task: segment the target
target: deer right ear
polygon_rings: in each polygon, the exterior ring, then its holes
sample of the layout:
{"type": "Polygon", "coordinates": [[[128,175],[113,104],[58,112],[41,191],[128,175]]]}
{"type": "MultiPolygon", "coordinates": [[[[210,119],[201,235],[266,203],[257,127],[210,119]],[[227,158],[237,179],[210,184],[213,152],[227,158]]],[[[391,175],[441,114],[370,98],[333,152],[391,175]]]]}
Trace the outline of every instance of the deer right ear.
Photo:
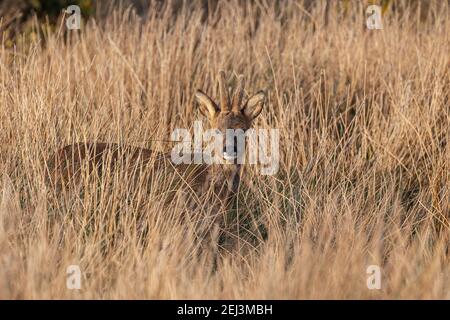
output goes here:
{"type": "Polygon", "coordinates": [[[200,112],[205,116],[211,118],[212,118],[220,111],[218,107],[211,98],[200,90],[196,90],[195,97],[199,105],[200,112]]]}

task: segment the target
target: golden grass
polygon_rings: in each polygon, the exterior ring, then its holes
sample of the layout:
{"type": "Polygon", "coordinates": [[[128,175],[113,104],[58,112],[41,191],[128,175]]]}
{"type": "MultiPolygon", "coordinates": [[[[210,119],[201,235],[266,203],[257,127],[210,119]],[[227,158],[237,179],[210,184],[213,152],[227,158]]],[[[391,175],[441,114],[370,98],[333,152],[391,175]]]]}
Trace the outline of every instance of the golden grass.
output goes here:
{"type": "Polygon", "coordinates": [[[325,9],[325,1],[306,11],[301,2],[289,1],[275,8],[272,2],[240,5],[235,1],[221,2],[218,11],[207,18],[197,4],[182,9],[176,14],[151,11],[145,20],[128,11],[112,13],[105,21],[91,21],[78,32],[66,32],[64,24],[54,30],[45,27],[30,45],[17,39],[17,48],[0,47],[0,168],[2,174],[0,216],[0,299],[79,298],[232,298],[292,299],[305,298],[450,298],[449,224],[450,148],[448,144],[450,116],[450,25],[448,5],[430,6],[433,17],[423,21],[415,11],[388,12],[384,18],[384,30],[366,30],[363,3],[357,3],[344,13],[334,1],[325,9]],[[243,240],[254,234],[247,249],[221,256],[215,270],[211,266],[216,247],[197,252],[193,229],[180,218],[186,213],[179,196],[166,206],[164,188],[171,187],[163,173],[149,190],[131,190],[116,171],[109,181],[86,177],[83,190],[62,200],[43,185],[43,161],[61,146],[78,141],[107,141],[168,151],[173,146],[166,141],[175,127],[192,127],[193,121],[201,118],[192,98],[196,87],[217,96],[216,75],[219,69],[227,70],[232,86],[236,74],[246,74],[248,94],[265,87],[269,93],[268,105],[258,119],[257,128],[280,128],[280,170],[275,176],[261,176],[256,167],[247,167],[236,210],[243,240]],[[78,264],[83,272],[81,290],[66,289],[66,267],[78,264]],[[382,271],[381,290],[369,290],[366,285],[368,265],[379,265],[382,271]],[[144,219],[149,231],[140,237],[139,224],[144,219]]]}

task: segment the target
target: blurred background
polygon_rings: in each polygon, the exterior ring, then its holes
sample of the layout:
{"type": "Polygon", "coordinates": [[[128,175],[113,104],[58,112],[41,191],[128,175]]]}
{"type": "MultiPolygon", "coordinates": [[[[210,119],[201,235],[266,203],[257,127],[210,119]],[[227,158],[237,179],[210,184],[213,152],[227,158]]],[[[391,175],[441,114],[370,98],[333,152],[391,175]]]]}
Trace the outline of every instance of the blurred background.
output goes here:
{"type": "MultiPolygon", "coordinates": [[[[0,32],[4,33],[2,37],[11,38],[21,32],[31,32],[32,20],[37,19],[46,22],[51,26],[56,26],[65,8],[71,5],[78,5],[85,19],[94,17],[99,21],[115,9],[125,9],[132,7],[135,12],[144,19],[148,16],[149,12],[170,10],[175,14],[179,13],[183,8],[190,6],[201,7],[205,12],[205,17],[211,12],[216,11],[219,0],[195,0],[191,1],[181,0],[163,1],[165,0],[113,0],[109,1],[87,0],[2,0],[0,3],[0,32]]],[[[392,13],[400,13],[406,9],[405,7],[420,8],[420,14],[422,19],[427,19],[430,15],[430,11],[438,10],[439,1],[425,0],[411,0],[407,1],[387,0],[299,0],[298,3],[306,10],[311,10],[317,4],[329,3],[338,1],[342,8],[342,15],[351,7],[365,1],[366,5],[375,4],[382,6],[383,14],[392,13]]],[[[271,6],[280,7],[284,6],[290,0],[282,1],[263,0],[257,1],[250,1],[256,3],[263,7],[271,6]]],[[[246,6],[249,2],[246,0],[240,1],[242,6],[246,6]]],[[[450,0],[442,0],[442,4],[450,0]]]]}

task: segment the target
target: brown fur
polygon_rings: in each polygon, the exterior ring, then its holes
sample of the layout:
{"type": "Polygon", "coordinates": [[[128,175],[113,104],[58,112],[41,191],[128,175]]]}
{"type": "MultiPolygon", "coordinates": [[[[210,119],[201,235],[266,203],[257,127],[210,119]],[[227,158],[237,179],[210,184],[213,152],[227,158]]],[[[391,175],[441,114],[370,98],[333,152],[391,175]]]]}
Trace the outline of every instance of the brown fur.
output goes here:
{"type": "MultiPolygon", "coordinates": [[[[170,154],[156,153],[148,149],[102,142],[92,143],[78,143],[66,146],[54,154],[47,162],[47,183],[58,190],[79,182],[83,166],[90,173],[96,172],[100,177],[106,169],[110,169],[127,162],[128,168],[141,169],[149,166],[154,170],[159,170],[165,167],[172,166],[188,183],[191,189],[199,197],[208,192],[212,192],[216,201],[211,204],[211,211],[214,215],[210,224],[223,229],[223,215],[229,208],[236,195],[240,181],[241,165],[233,163],[206,165],[196,165],[193,173],[191,165],[173,165],[170,160],[170,154]]],[[[219,106],[208,96],[200,91],[195,94],[200,107],[200,111],[209,118],[211,128],[216,128],[224,134],[226,129],[241,129],[245,131],[251,127],[252,121],[260,113],[264,103],[264,93],[260,92],[248,99],[246,103],[242,105],[243,91],[243,77],[241,76],[231,105],[225,83],[225,76],[222,70],[219,78],[221,106],[219,106]]]]}

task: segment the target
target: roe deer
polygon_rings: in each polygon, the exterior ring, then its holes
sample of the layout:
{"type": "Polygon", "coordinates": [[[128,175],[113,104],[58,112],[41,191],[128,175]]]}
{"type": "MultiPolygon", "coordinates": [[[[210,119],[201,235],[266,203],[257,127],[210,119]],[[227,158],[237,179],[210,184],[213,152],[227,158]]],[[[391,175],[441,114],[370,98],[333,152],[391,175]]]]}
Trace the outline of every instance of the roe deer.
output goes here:
{"type": "MultiPolygon", "coordinates": [[[[160,170],[169,166],[177,172],[189,186],[190,190],[196,194],[197,199],[211,191],[215,199],[214,204],[208,204],[212,213],[209,217],[208,229],[221,230],[224,226],[224,215],[228,210],[236,194],[239,185],[242,165],[237,161],[237,140],[229,141],[224,140],[223,151],[224,162],[220,164],[203,164],[194,166],[185,164],[176,165],[172,162],[170,153],[156,153],[149,149],[127,146],[121,146],[117,144],[96,142],[88,143],[78,143],[66,146],[54,154],[47,162],[47,183],[59,189],[79,179],[83,167],[101,176],[108,167],[116,167],[125,162],[144,166],[150,164],[153,169],[160,170]],[[105,157],[108,157],[109,161],[105,163],[105,157]],[[235,151],[230,154],[230,149],[235,151]]],[[[219,86],[220,100],[218,105],[206,94],[199,90],[194,94],[199,106],[200,112],[209,119],[211,128],[218,130],[225,136],[227,129],[240,129],[244,132],[250,128],[253,120],[261,113],[265,100],[265,94],[262,90],[252,96],[243,103],[244,89],[244,76],[239,76],[235,92],[231,100],[227,89],[224,71],[219,71],[219,86]]]]}

